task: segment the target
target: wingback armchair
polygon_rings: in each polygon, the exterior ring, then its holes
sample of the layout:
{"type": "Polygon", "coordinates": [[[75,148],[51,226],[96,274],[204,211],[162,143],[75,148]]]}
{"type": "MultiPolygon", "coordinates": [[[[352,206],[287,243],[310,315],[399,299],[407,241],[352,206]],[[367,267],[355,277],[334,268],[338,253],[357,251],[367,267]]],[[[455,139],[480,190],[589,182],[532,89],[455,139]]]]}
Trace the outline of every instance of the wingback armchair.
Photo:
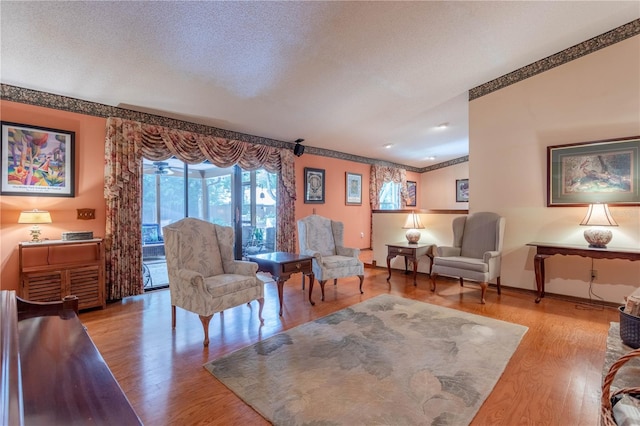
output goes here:
{"type": "Polygon", "coordinates": [[[210,321],[215,313],[255,300],[259,303],[259,320],[263,323],[262,312],[264,304],[264,283],[256,277],[257,263],[234,260],[234,233],[232,228],[218,225],[195,218],[186,218],[164,227],[163,226],[172,310],[172,328],[176,327],[176,306],[198,314],[204,329],[204,347],[208,346],[209,342],[208,330],[210,321]]]}
{"type": "Polygon", "coordinates": [[[445,246],[437,247],[431,274],[431,290],[435,292],[436,284],[436,279],[439,274],[443,275],[459,277],[461,287],[465,279],[479,282],[481,287],[481,303],[485,304],[485,292],[490,280],[496,279],[497,293],[501,294],[500,281],[501,257],[505,224],[505,219],[497,214],[490,212],[480,212],[455,218],[452,225],[454,237],[453,246],[445,246]]]}
{"type": "Polygon", "coordinates": [[[322,295],[321,299],[324,300],[324,286],[327,280],[333,279],[336,286],[338,278],[353,276],[359,277],[359,288],[361,295],[364,276],[364,264],[359,259],[359,249],[344,247],[344,226],[342,222],[336,221],[317,215],[311,215],[297,221],[299,249],[300,254],[312,256],[312,269],[315,277],[320,283],[322,295]]]}

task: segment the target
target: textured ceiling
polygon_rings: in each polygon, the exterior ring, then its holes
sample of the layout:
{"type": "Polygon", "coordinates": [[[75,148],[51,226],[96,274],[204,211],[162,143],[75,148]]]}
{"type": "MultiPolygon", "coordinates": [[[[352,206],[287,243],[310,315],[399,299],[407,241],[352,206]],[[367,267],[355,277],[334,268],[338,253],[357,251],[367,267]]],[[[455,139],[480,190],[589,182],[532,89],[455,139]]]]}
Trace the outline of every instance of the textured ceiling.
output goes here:
{"type": "Polygon", "coordinates": [[[468,90],[472,88],[631,21],[640,18],[640,1],[596,1],[484,2],[435,1],[427,2],[14,2],[0,1],[1,45],[0,79],[2,83],[171,117],[230,130],[290,142],[303,137],[306,145],[423,168],[468,154],[468,90]],[[440,123],[450,123],[448,129],[435,129],[440,123]]]}

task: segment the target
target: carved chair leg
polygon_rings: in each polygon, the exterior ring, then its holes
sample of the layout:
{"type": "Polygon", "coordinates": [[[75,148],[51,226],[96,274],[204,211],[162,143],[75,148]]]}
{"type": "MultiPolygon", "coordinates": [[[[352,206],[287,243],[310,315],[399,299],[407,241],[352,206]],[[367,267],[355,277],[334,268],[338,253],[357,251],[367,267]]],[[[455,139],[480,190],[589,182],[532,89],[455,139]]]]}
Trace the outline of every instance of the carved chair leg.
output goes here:
{"type": "Polygon", "coordinates": [[[337,279],[334,279],[334,286],[338,285],[337,284],[337,279]]]}
{"type": "Polygon", "coordinates": [[[464,281],[462,277],[459,277],[460,286],[463,287],[464,281]]]}
{"type": "Polygon", "coordinates": [[[359,284],[360,293],[363,294],[362,285],[363,285],[364,275],[358,275],[360,283],[359,284]]]}
{"type": "Polygon", "coordinates": [[[488,286],[487,282],[482,282],[480,283],[481,289],[481,304],[485,304],[485,296],[486,290],[488,286]]]}
{"type": "Polygon", "coordinates": [[[262,316],[263,309],[264,305],[264,298],[260,298],[258,299],[259,307],[259,318],[261,323],[264,324],[264,319],[262,316]]]}
{"type": "Polygon", "coordinates": [[[204,316],[200,315],[199,317],[202,323],[204,331],[204,339],[203,343],[204,347],[208,347],[209,343],[209,337],[208,333],[209,329],[209,325],[210,321],[213,316],[214,315],[204,316]]]}
{"type": "Polygon", "coordinates": [[[324,281],[318,281],[320,282],[321,290],[321,300],[323,301],[325,300],[324,295],[324,286],[327,280],[322,280],[324,281]]]}
{"type": "Polygon", "coordinates": [[[500,278],[498,275],[497,279],[496,284],[497,282],[497,291],[498,295],[501,295],[501,285],[500,278]]]}
{"type": "Polygon", "coordinates": [[[174,305],[172,305],[172,329],[175,329],[176,325],[176,306],[174,305]]]}
{"type": "Polygon", "coordinates": [[[436,279],[438,275],[437,273],[432,272],[430,275],[431,288],[429,289],[433,292],[435,292],[436,286],[436,279]]]}

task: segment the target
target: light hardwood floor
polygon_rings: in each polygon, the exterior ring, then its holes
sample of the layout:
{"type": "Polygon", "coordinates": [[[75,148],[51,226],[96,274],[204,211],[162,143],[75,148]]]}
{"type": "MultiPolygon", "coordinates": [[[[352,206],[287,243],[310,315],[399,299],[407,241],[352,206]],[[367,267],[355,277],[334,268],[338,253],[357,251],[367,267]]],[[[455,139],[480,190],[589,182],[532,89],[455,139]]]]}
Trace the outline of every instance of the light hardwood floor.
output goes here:
{"type": "Polygon", "coordinates": [[[501,378],[473,421],[473,425],[598,425],[601,376],[607,332],[611,321],[618,321],[618,312],[612,307],[586,307],[575,302],[548,297],[535,305],[533,293],[504,288],[499,298],[493,286],[488,289],[486,306],[479,303],[479,286],[468,282],[463,289],[455,280],[439,279],[436,294],[429,290],[428,276],[420,274],[416,288],[409,277],[395,270],[388,285],[384,268],[365,268],[364,295],[358,293],[357,278],[339,280],[337,287],[327,282],[325,302],[320,301],[318,283],[314,290],[315,307],[311,307],[302,291],[300,275],[294,275],[284,286],[284,317],[278,317],[277,289],[274,282],[265,285],[264,325],[260,326],[257,316],[257,302],[216,314],[210,324],[210,347],[202,349],[203,331],[197,315],[178,309],[176,330],[171,330],[169,290],[160,290],[109,304],[106,309],[81,313],[80,318],[142,421],[147,425],[262,425],[268,423],[203,368],[204,363],[282,331],[310,321],[380,294],[389,293],[523,325],[530,327],[501,378]]]}

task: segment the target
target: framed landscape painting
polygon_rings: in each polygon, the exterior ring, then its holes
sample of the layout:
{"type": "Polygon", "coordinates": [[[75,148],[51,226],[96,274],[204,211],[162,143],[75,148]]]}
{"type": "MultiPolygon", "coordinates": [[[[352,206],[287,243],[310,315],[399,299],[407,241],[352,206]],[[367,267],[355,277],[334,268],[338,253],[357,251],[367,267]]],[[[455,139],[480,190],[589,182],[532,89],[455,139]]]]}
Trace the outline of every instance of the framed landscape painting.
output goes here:
{"type": "Polygon", "coordinates": [[[346,205],[362,205],[362,175],[354,173],[346,172],[346,205]]]}
{"type": "Polygon", "coordinates": [[[74,154],[75,132],[22,124],[6,122],[1,122],[1,174],[0,191],[1,195],[28,196],[74,197],[74,154]]]}
{"type": "Polygon", "coordinates": [[[547,167],[548,171],[547,194],[547,206],[582,206],[598,202],[613,205],[640,205],[640,136],[626,138],[552,146],[547,147],[547,167]]]}
{"type": "Polygon", "coordinates": [[[323,204],[325,199],[325,170],[312,168],[304,168],[304,185],[305,189],[304,196],[304,203],[310,203],[323,204]]]}

